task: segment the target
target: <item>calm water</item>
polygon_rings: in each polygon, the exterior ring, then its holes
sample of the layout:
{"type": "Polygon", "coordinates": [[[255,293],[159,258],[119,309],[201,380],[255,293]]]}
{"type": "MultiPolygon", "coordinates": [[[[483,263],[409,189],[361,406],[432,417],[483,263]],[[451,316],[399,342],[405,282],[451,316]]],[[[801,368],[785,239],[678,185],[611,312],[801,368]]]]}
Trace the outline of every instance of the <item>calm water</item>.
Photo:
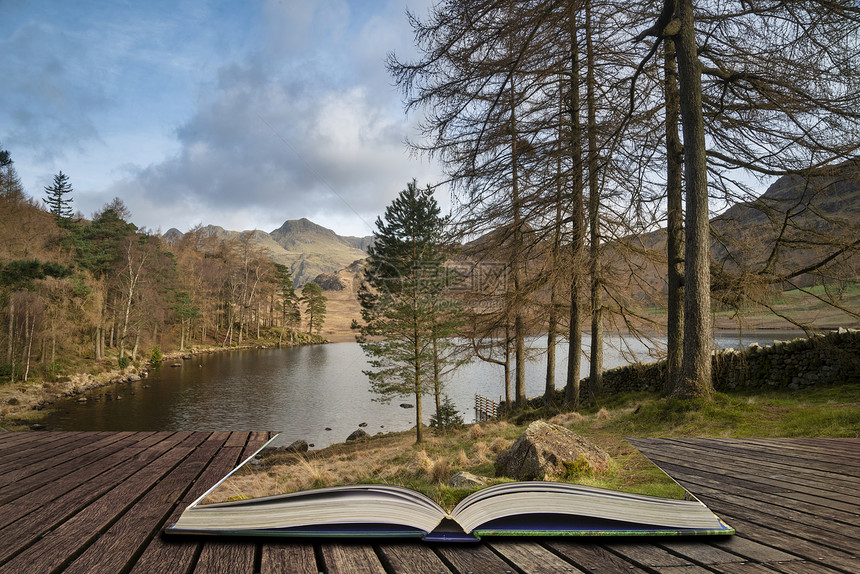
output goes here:
{"type": "MultiPolygon", "coordinates": [[[[356,343],[338,343],[289,349],[263,349],[196,356],[176,368],[165,365],[141,382],[102,388],[89,394],[87,403],[68,400],[57,403],[45,423],[54,430],[276,430],[320,447],[343,440],[363,422],[367,423],[366,431],[372,434],[389,430],[405,430],[414,426],[414,409],[400,408],[400,403],[414,403],[413,397],[395,398],[388,406],[374,401],[365,374],[366,362],[361,348],[356,343]]],[[[476,361],[459,369],[447,384],[446,391],[468,422],[472,422],[475,392],[496,399],[504,396],[503,373],[501,366],[476,361]]],[[[635,358],[648,361],[647,348],[643,344],[613,337],[606,348],[606,369],[621,365],[635,358]],[[617,348],[625,344],[624,353],[617,348]]],[[[545,355],[541,353],[526,365],[527,396],[540,396],[544,390],[545,355]]],[[[745,336],[741,345],[736,337],[724,336],[717,339],[717,346],[745,346],[752,342],[770,345],[779,334],[745,336]]],[[[558,348],[556,386],[565,385],[567,345],[561,343],[558,348]]],[[[424,397],[425,423],[432,411],[432,397],[424,397]]],[[[588,363],[583,360],[582,374],[588,374],[588,363]]]]}

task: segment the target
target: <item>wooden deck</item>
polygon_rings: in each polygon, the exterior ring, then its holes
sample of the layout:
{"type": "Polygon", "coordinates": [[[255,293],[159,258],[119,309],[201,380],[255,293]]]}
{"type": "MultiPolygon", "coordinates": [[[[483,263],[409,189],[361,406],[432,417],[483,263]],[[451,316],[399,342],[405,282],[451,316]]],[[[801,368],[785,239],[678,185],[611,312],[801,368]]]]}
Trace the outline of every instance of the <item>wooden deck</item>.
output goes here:
{"type": "Polygon", "coordinates": [[[34,432],[30,433],[0,433],[0,572],[5,573],[231,573],[318,572],[341,573],[632,573],[696,574],[706,572],[729,573],[860,573],[860,439],[635,439],[634,444],[738,530],[737,536],[711,539],[619,539],[609,540],[517,539],[452,546],[397,542],[370,543],[302,542],[212,539],[175,541],[163,539],[160,532],[184,507],[263,442],[268,432],[34,432]]]}

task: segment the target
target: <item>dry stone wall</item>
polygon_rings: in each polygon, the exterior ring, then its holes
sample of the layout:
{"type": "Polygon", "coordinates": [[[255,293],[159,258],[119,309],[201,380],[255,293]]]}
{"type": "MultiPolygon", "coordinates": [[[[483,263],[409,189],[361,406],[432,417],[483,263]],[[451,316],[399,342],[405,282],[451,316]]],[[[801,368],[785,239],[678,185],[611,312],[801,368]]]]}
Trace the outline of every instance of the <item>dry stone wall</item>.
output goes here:
{"type": "MultiPolygon", "coordinates": [[[[712,372],[714,387],[719,391],[738,389],[768,389],[779,388],[798,389],[816,385],[821,386],[856,383],[860,382],[860,330],[841,328],[837,331],[828,332],[808,338],[800,338],[789,341],[777,341],[771,346],[761,346],[753,344],[743,350],[727,349],[712,353],[712,372]]],[[[629,365],[605,371],[603,379],[604,392],[611,394],[630,391],[659,391],[662,387],[665,375],[665,361],[653,363],[629,365]]]]}

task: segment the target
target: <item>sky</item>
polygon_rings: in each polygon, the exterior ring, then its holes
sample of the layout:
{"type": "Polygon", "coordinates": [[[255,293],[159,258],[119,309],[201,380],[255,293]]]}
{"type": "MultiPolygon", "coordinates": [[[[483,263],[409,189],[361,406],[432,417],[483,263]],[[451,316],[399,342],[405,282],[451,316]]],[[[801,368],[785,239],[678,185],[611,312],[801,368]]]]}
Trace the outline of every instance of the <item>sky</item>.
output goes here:
{"type": "MultiPolygon", "coordinates": [[[[442,180],[439,170],[427,158],[414,158],[403,142],[417,137],[417,116],[404,114],[401,95],[385,69],[385,57],[391,51],[406,61],[416,56],[405,10],[424,15],[433,0],[11,0],[0,1],[0,148],[9,151],[27,194],[41,200],[57,172],[67,174],[74,189],[72,208],[89,217],[116,196],[131,210],[133,222],[154,232],[211,224],[234,230],[259,229],[270,232],[289,219],[307,218],[344,235],[370,235],[377,217],[413,177],[422,186],[442,180]]],[[[444,210],[448,204],[447,191],[441,186],[436,195],[444,210]]]]}

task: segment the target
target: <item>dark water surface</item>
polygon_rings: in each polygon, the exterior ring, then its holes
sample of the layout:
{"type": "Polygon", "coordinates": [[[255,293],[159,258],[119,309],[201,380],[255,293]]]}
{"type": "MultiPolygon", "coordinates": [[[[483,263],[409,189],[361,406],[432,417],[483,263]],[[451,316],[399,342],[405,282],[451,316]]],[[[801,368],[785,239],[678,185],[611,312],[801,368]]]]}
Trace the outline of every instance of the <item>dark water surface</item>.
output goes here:
{"type": "MultiPolygon", "coordinates": [[[[400,403],[414,403],[414,397],[395,398],[388,406],[374,401],[364,371],[368,366],[361,348],[355,343],[338,343],[287,349],[266,349],[213,353],[182,361],[178,368],[165,365],[140,382],[106,387],[90,392],[86,404],[73,399],[57,402],[45,425],[56,430],[264,430],[282,431],[296,439],[304,439],[318,447],[342,441],[363,422],[367,423],[366,431],[372,434],[389,430],[405,430],[414,427],[415,410],[400,408],[400,403]]],[[[496,399],[504,395],[502,368],[498,366],[477,361],[459,369],[447,384],[446,391],[468,422],[472,422],[475,392],[496,399]]],[[[646,345],[610,336],[606,350],[606,369],[621,365],[634,358],[616,348],[623,344],[641,360],[649,360],[646,345]]],[[[526,365],[527,396],[543,395],[545,371],[545,355],[541,354],[526,365]]],[[[558,346],[556,378],[558,388],[564,385],[567,365],[567,345],[558,346]]],[[[771,344],[774,338],[792,338],[775,333],[744,335],[743,347],[752,342],[771,344]]],[[[717,346],[740,346],[736,335],[717,337],[717,346]]],[[[425,424],[433,410],[433,397],[424,397],[425,424]]],[[[588,364],[583,360],[582,374],[587,376],[588,364]]]]}

